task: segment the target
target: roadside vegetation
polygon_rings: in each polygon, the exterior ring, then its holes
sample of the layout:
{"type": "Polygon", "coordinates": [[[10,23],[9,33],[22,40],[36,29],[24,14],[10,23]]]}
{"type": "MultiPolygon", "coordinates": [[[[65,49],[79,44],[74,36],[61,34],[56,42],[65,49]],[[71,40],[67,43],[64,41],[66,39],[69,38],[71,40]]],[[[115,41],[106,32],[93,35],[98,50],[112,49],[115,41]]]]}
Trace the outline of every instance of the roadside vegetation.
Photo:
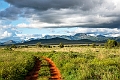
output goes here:
{"type": "Polygon", "coordinates": [[[12,51],[8,49],[9,50],[4,50],[0,49],[0,80],[24,80],[24,78],[29,71],[33,68],[34,64],[34,57],[31,55],[27,53],[23,52],[12,51]]]}
{"type": "MultiPolygon", "coordinates": [[[[25,77],[29,71],[33,68],[34,64],[34,56],[41,57],[47,57],[51,59],[56,65],[60,71],[62,76],[62,79],[65,80],[120,80],[120,50],[118,41],[116,46],[116,42],[115,42],[111,40],[110,41],[108,40],[105,44],[105,46],[96,44],[78,45],[62,45],[65,46],[61,48],[59,47],[62,43],[58,45],[53,45],[49,47],[41,47],[40,45],[44,46],[40,43],[41,44],[36,44],[36,46],[28,46],[27,48],[21,47],[23,48],[19,47],[20,48],[12,47],[9,51],[9,48],[1,48],[0,51],[0,80],[24,80],[25,77]],[[115,46],[111,46],[113,43],[114,45],[115,46]],[[111,47],[109,47],[110,45],[111,47]]],[[[47,80],[49,79],[45,78],[47,75],[50,76],[50,73],[48,67],[42,67],[39,72],[39,76],[38,80],[47,80]]],[[[47,64],[44,60],[43,63],[43,65],[47,64]]]]}

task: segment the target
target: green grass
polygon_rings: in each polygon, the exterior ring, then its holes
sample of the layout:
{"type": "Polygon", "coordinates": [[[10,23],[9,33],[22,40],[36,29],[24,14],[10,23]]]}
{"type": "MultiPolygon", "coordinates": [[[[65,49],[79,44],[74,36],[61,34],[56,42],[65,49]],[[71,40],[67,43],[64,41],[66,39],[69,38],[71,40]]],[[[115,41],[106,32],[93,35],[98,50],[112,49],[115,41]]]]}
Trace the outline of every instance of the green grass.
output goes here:
{"type": "MultiPolygon", "coordinates": [[[[27,72],[32,68],[34,61],[32,56],[37,56],[39,57],[44,56],[49,58],[53,60],[56,65],[60,70],[63,80],[120,80],[120,49],[110,49],[100,48],[82,47],[75,47],[71,48],[71,47],[69,48],[53,48],[49,49],[49,52],[44,50],[46,50],[49,48],[44,48],[31,49],[29,52],[29,48],[24,51],[20,49],[15,51],[11,51],[1,50],[0,53],[0,74],[1,80],[25,80],[23,79],[27,72]],[[40,50],[42,49],[43,49],[42,52],[40,50]],[[37,51],[33,51],[36,50],[38,50],[37,51]],[[29,69],[26,69],[27,68],[29,69]],[[6,75],[8,76],[5,76],[6,75]],[[4,78],[6,79],[3,79],[4,78]]],[[[37,80],[41,79],[46,80],[45,76],[49,76],[48,67],[42,67],[40,71],[39,72],[39,79],[37,80]]],[[[46,64],[44,61],[43,64],[46,64]]]]}
{"type": "Polygon", "coordinates": [[[34,65],[34,61],[33,57],[29,54],[25,53],[17,52],[12,51],[0,50],[0,80],[24,80],[25,76],[28,72],[30,70],[31,70],[34,65]]]}

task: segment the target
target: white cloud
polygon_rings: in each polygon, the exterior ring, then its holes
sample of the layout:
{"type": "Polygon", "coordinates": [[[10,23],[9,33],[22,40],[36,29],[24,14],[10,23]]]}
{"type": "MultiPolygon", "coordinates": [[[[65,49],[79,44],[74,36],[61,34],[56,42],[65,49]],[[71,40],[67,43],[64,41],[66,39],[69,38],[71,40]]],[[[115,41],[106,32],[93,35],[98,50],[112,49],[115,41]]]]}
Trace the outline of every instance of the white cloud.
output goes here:
{"type": "Polygon", "coordinates": [[[28,40],[32,38],[37,39],[42,37],[42,35],[40,34],[17,34],[18,38],[19,36],[21,40],[28,40]]]}
{"type": "Polygon", "coordinates": [[[6,31],[0,36],[0,40],[1,39],[8,37],[11,37],[12,35],[12,33],[10,33],[7,31],[6,31]]]}
{"type": "Polygon", "coordinates": [[[20,39],[21,38],[17,37],[16,33],[17,35],[19,33],[15,28],[10,25],[4,26],[5,25],[0,25],[0,42],[9,41],[7,40],[12,40],[19,41],[20,39]]]}
{"type": "Polygon", "coordinates": [[[111,36],[115,37],[120,36],[120,29],[114,28],[115,29],[105,28],[78,28],[73,32],[76,33],[90,33],[92,35],[96,34],[94,35],[100,35],[100,34],[104,35],[111,36]]]}
{"type": "Polygon", "coordinates": [[[109,34],[108,36],[114,37],[118,37],[119,36],[120,38],[120,34],[109,34]]]}
{"type": "Polygon", "coordinates": [[[39,28],[48,27],[52,27],[56,26],[56,24],[52,24],[40,22],[39,23],[35,22],[33,22],[29,24],[22,23],[17,25],[17,27],[22,28],[39,28]]]}

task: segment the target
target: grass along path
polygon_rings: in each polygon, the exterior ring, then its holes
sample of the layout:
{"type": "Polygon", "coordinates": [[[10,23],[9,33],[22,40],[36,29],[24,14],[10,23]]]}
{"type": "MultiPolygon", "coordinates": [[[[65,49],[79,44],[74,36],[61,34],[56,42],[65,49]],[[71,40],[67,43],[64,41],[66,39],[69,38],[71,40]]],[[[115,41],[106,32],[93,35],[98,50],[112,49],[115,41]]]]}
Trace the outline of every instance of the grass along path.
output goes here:
{"type": "Polygon", "coordinates": [[[38,73],[40,69],[41,60],[40,62],[39,58],[35,57],[35,64],[33,68],[27,75],[25,78],[25,80],[37,80],[38,76],[38,73]]]}

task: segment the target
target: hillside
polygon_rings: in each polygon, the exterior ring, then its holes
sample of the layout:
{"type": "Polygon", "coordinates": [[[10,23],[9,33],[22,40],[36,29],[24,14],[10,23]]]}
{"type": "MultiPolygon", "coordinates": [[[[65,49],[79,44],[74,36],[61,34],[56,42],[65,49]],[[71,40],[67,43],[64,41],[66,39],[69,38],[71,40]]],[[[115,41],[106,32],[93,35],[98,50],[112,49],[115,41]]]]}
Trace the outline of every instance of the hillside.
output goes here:
{"type": "Polygon", "coordinates": [[[102,35],[92,36],[89,34],[82,33],[78,33],[74,35],[68,35],[70,36],[66,35],[46,35],[40,38],[34,39],[35,38],[31,38],[27,40],[23,40],[19,42],[20,43],[13,41],[15,40],[10,40],[6,42],[0,44],[1,45],[17,44],[21,44],[30,45],[28,44],[32,45],[37,43],[40,42],[43,44],[57,44],[61,43],[68,44],[82,44],[87,43],[85,44],[92,43],[103,43],[107,41],[108,39],[112,39],[118,41],[116,42],[120,42],[120,37],[107,37],[102,35]]]}
{"type": "Polygon", "coordinates": [[[99,42],[100,41],[105,41],[109,39],[113,39],[119,41],[120,43],[120,37],[107,37],[102,35],[92,36],[88,33],[78,33],[74,35],[68,35],[70,36],[66,35],[60,35],[62,36],[58,35],[46,35],[40,39],[48,39],[57,38],[55,37],[63,38],[69,40],[78,40],[87,39],[93,41],[97,42],[95,41],[99,42]]]}
{"type": "Polygon", "coordinates": [[[74,40],[69,40],[61,38],[60,38],[56,37],[58,38],[46,39],[33,40],[22,43],[21,44],[26,45],[30,44],[28,45],[33,45],[39,42],[41,42],[43,44],[55,44],[53,45],[61,43],[66,44],[83,44],[87,43],[85,44],[90,43],[94,43],[95,41],[88,40],[88,39],[74,40]]]}

